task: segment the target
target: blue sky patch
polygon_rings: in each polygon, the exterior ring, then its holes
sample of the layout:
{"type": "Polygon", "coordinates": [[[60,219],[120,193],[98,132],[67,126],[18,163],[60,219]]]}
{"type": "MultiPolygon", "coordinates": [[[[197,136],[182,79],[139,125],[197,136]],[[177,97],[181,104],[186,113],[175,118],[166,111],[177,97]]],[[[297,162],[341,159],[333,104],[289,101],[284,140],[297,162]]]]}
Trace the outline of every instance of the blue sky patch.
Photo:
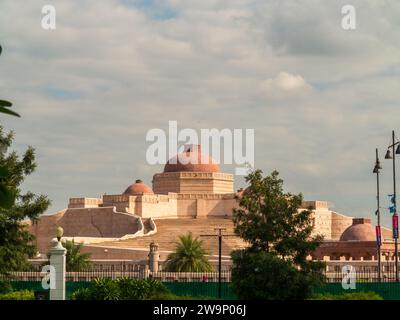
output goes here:
{"type": "Polygon", "coordinates": [[[81,98],[82,96],[80,92],[73,90],[64,89],[60,88],[52,87],[48,87],[44,89],[44,92],[49,96],[53,98],[60,99],[74,99],[81,98]]]}
{"type": "Polygon", "coordinates": [[[150,19],[157,20],[167,20],[177,18],[178,12],[176,9],[169,6],[162,1],[156,0],[119,0],[124,5],[137,8],[145,13],[150,19]]]}

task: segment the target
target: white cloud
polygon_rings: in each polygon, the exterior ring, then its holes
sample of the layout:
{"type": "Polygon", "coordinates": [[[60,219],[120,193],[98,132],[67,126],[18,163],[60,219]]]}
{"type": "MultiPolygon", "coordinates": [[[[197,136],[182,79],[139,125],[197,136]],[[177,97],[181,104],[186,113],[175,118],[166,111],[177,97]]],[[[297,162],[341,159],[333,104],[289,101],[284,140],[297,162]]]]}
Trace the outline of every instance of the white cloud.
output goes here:
{"type": "MultiPolygon", "coordinates": [[[[40,24],[42,1],[32,0],[22,6],[15,1],[2,0],[0,15],[1,43],[4,49],[0,62],[0,97],[10,99],[22,115],[21,119],[4,118],[4,127],[15,129],[17,146],[20,151],[29,143],[37,148],[39,165],[37,173],[27,180],[25,187],[49,195],[54,201],[53,211],[64,207],[69,196],[90,195],[119,192],[138,177],[151,183],[151,173],[163,169],[158,167],[153,170],[145,164],[146,131],[156,127],[166,129],[168,120],[177,120],[180,127],[203,128],[254,128],[256,135],[256,165],[267,172],[275,168],[281,171],[289,188],[303,192],[307,198],[318,198],[335,202],[336,208],[354,214],[366,214],[374,205],[374,187],[370,170],[376,146],[385,148],[392,128],[397,128],[400,112],[396,105],[400,98],[398,87],[400,57],[399,24],[400,3],[396,0],[383,2],[378,6],[375,1],[354,0],[359,24],[354,32],[345,32],[340,25],[342,1],[307,0],[239,1],[208,0],[204,1],[168,0],[153,11],[134,6],[134,2],[107,0],[96,2],[85,0],[56,1],[57,31],[42,31],[40,24]],[[174,13],[164,18],[157,13],[166,6],[174,13]]],[[[383,176],[383,193],[390,189],[390,175],[383,176]]]]}
{"type": "Polygon", "coordinates": [[[285,72],[281,72],[274,78],[265,80],[261,84],[261,90],[263,90],[268,98],[279,98],[284,99],[288,98],[288,95],[297,95],[295,96],[303,95],[310,92],[312,88],[304,79],[301,75],[295,75],[285,72]]]}

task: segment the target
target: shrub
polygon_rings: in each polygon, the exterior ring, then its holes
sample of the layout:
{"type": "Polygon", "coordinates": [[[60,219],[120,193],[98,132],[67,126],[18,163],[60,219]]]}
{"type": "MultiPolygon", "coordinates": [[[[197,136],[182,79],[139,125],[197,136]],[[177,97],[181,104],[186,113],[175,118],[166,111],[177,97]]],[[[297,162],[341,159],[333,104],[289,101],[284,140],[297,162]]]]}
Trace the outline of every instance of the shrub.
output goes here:
{"type": "Polygon", "coordinates": [[[378,294],[374,292],[353,292],[355,293],[351,293],[335,294],[337,295],[327,293],[325,294],[318,294],[313,296],[310,300],[383,300],[383,298],[378,294]]]}
{"type": "Polygon", "coordinates": [[[71,296],[71,300],[90,300],[90,289],[88,288],[82,288],[73,292],[71,296]]]}
{"type": "Polygon", "coordinates": [[[121,278],[116,280],[119,287],[121,297],[125,300],[140,300],[151,299],[155,295],[166,294],[170,293],[168,289],[159,281],[152,279],[148,279],[142,280],[125,278],[121,278]]]}
{"type": "Polygon", "coordinates": [[[8,293],[12,291],[12,287],[10,281],[5,280],[1,280],[0,283],[0,294],[4,294],[8,293]]]}
{"type": "Polygon", "coordinates": [[[232,286],[239,299],[254,300],[301,300],[310,297],[312,293],[312,287],[319,282],[319,273],[307,272],[302,271],[295,268],[290,261],[286,261],[264,251],[238,250],[232,253],[234,265],[232,271],[232,286]]]}
{"type": "Polygon", "coordinates": [[[156,294],[153,296],[152,296],[151,300],[214,300],[215,298],[199,296],[200,297],[196,296],[196,297],[186,295],[182,296],[179,296],[173,293],[169,292],[170,293],[164,293],[156,294]]]}
{"type": "Polygon", "coordinates": [[[75,291],[72,295],[72,300],[146,300],[153,299],[154,296],[160,297],[164,295],[166,297],[172,293],[160,282],[153,279],[140,279],[120,278],[115,280],[108,278],[101,278],[95,280],[92,287],[75,291]]]}
{"type": "Polygon", "coordinates": [[[32,291],[27,290],[24,290],[20,291],[13,291],[8,293],[2,294],[0,294],[0,300],[35,300],[34,292],[32,291]]]}

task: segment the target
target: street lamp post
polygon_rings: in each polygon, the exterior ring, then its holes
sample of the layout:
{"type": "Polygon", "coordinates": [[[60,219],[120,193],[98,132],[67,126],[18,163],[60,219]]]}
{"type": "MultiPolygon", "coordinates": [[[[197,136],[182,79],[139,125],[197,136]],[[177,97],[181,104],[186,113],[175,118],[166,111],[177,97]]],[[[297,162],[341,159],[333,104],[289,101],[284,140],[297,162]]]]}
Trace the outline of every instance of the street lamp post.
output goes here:
{"type": "Polygon", "coordinates": [[[380,169],[382,169],[378,156],[378,150],[376,147],[376,158],[375,165],[372,173],[376,173],[377,193],[377,208],[376,212],[377,218],[377,224],[376,233],[378,264],[378,282],[382,281],[381,280],[381,239],[380,216],[380,194],[379,181],[379,177],[380,169]]]}
{"type": "Polygon", "coordinates": [[[218,228],[214,228],[215,231],[218,231],[218,234],[199,235],[202,237],[218,237],[218,298],[222,298],[222,238],[232,236],[236,237],[238,235],[232,234],[223,234],[223,232],[227,229],[219,227],[218,228]]]}
{"type": "Polygon", "coordinates": [[[393,129],[392,134],[392,144],[388,148],[385,159],[392,159],[393,167],[393,214],[392,218],[393,236],[395,244],[395,270],[396,282],[399,282],[398,263],[398,217],[397,213],[396,184],[396,180],[395,159],[395,155],[400,153],[400,142],[395,142],[395,134],[393,129]],[[390,149],[390,148],[392,148],[392,155],[390,149]],[[395,151],[396,145],[397,147],[395,151]]]}

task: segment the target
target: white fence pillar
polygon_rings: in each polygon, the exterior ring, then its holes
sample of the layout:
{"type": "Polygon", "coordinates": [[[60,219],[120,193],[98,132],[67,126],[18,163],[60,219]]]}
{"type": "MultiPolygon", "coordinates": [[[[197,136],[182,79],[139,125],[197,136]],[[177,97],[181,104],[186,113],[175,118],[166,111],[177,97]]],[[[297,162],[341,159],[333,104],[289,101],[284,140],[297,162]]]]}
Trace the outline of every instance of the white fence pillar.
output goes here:
{"type": "Polygon", "coordinates": [[[65,300],[66,284],[65,285],[66,275],[66,254],[67,250],[62,246],[61,242],[54,238],[52,241],[53,246],[50,251],[50,265],[55,268],[55,285],[54,289],[50,288],[50,300],[65,300]]]}

